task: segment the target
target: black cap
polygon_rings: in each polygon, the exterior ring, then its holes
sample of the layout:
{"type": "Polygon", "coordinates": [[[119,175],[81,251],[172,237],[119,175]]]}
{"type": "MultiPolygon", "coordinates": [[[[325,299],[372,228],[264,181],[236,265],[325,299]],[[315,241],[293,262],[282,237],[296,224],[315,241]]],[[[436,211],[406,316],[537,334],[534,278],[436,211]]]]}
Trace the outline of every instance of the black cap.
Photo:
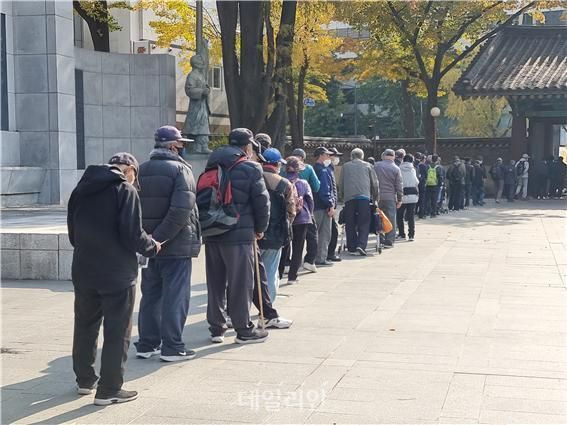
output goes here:
{"type": "Polygon", "coordinates": [[[235,128],[230,132],[228,137],[230,145],[243,146],[250,144],[254,145],[255,147],[260,145],[254,140],[254,136],[252,131],[246,128],[235,128]]]}
{"type": "Polygon", "coordinates": [[[314,151],[314,156],[317,157],[318,157],[324,154],[333,155],[334,153],[323,146],[319,146],[321,147],[317,147],[314,151]]]}
{"type": "Polygon", "coordinates": [[[126,152],[121,152],[113,155],[108,162],[108,164],[115,165],[123,165],[132,166],[135,168],[136,176],[135,180],[134,185],[137,189],[140,189],[138,178],[139,170],[139,164],[135,157],[131,154],[126,152]]]}
{"type": "Polygon", "coordinates": [[[330,154],[333,156],[342,156],[343,154],[344,153],[340,153],[337,149],[338,148],[333,147],[329,149],[332,153],[330,154]]]}

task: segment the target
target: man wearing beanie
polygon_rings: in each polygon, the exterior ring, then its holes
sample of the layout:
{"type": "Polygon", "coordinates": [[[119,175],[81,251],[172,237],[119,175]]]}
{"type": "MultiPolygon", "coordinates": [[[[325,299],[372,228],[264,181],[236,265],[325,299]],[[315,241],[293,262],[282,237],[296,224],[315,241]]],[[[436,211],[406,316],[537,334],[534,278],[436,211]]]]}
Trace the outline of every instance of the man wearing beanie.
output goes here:
{"type": "Polygon", "coordinates": [[[264,342],[268,336],[267,331],[255,327],[251,321],[249,312],[253,297],[255,250],[256,240],[262,239],[268,227],[270,214],[270,204],[261,166],[250,160],[254,155],[254,146],[258,146],[251,131],[245,128],[236,128],[229,133],[229,145],[220,148],[211,154],[205,170],[220,168],[227,171],[232,188],[233,204],[238,214],[238,222],[225,233],[204,237],[208,296],[207,319],[213,342],[222,342],[227,328],[226,318],[224,314],[226,301],[232,324],[237,333],[236,343],[245,344],[264,342]]]}
{"type": "Polygon", "coordinates": [[[192,267],[192,259],[198,256],[200,249],[200,238],[196,200],[196,187],[191,166],[182,158],[187,140],[183,139],[178,129],[172,126],[162,126],[155,132],[155,148],[150,154],[150,159],[140,166],[142,214],[144,230],[165,245],[157,257],[149,261],[148,267],[143,269],[141,285],[142,296],[138,321],[139,340],[136,344],[138,358],[146,359],[159,354],[162,361],[171,362],[190,359],[196,355],[194,351],[186,349],[182,336],[189,309],[191,271],[192,267]]]}
{"type": "Polygon", "coordinates": [[[385,235],[384,242],[385,248],[393,248],[396,232],[396,210],[402,205],[403,189],[402,177],[400,168],[394,164],[395,152],[391,149],[386,149],[382,155],[382,161],[375,163],[375,169],[378,179],[380,190],[380,196],[379,207],[389,219],[392,224],[392,230],[385,235]]]}

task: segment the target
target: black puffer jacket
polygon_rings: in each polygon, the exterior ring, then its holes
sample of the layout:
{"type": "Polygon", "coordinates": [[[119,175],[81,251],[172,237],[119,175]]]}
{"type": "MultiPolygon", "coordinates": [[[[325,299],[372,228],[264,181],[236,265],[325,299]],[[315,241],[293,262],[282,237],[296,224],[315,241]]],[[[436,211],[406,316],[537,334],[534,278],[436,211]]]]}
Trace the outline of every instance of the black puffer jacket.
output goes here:
{"type": "Polygon", "coordinates": [[[128,184],[124,175],[118,167],[105,165],[98,165],[88,167],[71,196],[68,205],[67,223],[69,240],[74,247],[72,270],[72,278],[74,286],[92,288],[104,293],[108,293],[126,288],[135,284],[138,273],[138,266],[136,252],[149,257],[155,255],[156,249],[155,243],[142,228],[140,201],[136,190],[132,185],[128,184]]]}
{"type": "Polygon", "coordinates": [[[167,149],[154,149],[150,155],[150,160],[140,165],[139,179],[141,188],[140,197],[142,204],[143,227],[157,242],[166,242],[156,258],[184,258],[197,257],[200,250],[200,228],[196,203],[196,186],[190,165],[179,156],[167,149]]]}
{"type": "MultiPolygon", "coordinates": [[[[249,243],[255,241],[255,233],[261,233],[266,231],[269,222],[270,208],[269,195],[267,191],[260,165],[250,161],[244,161],[235,165],[230,174],[232,185],[233,202],[239,214],[239,219],[235,228],[223,234],[204,238],[204,243],[242,244],[249,243]]],[[[217,167],[219,164],[228,169],[240,159],[245,156],[244,152],[236,146],[226,146],[212,153],[207,164],[206,169],[217,167]]]]}

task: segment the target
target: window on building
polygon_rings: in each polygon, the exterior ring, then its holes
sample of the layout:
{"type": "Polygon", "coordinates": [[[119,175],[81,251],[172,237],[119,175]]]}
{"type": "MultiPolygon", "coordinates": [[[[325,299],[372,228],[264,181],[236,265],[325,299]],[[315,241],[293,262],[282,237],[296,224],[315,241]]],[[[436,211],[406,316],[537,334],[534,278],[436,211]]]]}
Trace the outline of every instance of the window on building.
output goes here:
{"type": "Polygon", "coordinates": [[[0,112],[1,130],[6,131],[9,129],[8,100],[7,89],[8,84],[7,65],[6,27],[6,14],[0,14],[0,86],[2,94],[1,99],[1,108],[0,112]]]}
{"type": "Polygon", "coordinates": [[[213,67],[210,69],[209,78],[209,86],[214,89],[222,89],[222,68],[220,67],[213,67]]]}

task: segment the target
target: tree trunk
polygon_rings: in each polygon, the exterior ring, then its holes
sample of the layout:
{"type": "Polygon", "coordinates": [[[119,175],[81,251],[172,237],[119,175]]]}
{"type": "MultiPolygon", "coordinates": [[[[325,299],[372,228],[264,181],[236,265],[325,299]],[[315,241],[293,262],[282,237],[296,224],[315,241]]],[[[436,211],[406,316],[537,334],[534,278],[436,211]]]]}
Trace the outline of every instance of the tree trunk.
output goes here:
{"type": "Polygon", "coordinates": [[[299,140],[298,145],[293,147],[297,147],[304,148],[304,112],[305,84],[309,62],[307,56],[304,56],[304,63],[300,69],[298,80],[297,101],[298,126],[299,132],[299,140]]]}
{"type": "Polygon", "coordinates": [[[401,80],[401,103],[400,108],[401,116],[402,134],[407,138],[415,138],[415,113],[413,107],[412,99],[410,94],[408,90],[409,84],[409,80],[401,80]]]}
{"type": "Polygon", "coordinates": [[[435,128],[433,118],[431,115],[431,108],[438,106],[438,98],[439,80],[435,80],[431,79],[428,83],[427,89],[428,93],[426,105],[427,105],[422,117],[423,123],[425,141],[425,145],[428,153],[433,153],[433,143],[435,128]]]}
{"type": "Polygon", "coordinates": [[[300,118],[298,110],[298,102],[295,101],[299,99],[299,97],[296,98],[295,93],[294,83],[292,82],[286,84],[286,86],[288,118],[292,143],[292,148],[301,147],[301,137],[300,122],[300,118]]]}
{"type": "MultiPolygon", "coordinates": [[[[108,22],[96,20],[87,13],[81,6],[80,1],[74,0],[73,5],[74,9],[81,18],[87,23],[95,51],[110,52],[110,43],[108,22]]],[[[106,0],[100,2],[101,6],[104,11],[103,14],[108,14],[107,10],[108,8],[106,0]]]]}

